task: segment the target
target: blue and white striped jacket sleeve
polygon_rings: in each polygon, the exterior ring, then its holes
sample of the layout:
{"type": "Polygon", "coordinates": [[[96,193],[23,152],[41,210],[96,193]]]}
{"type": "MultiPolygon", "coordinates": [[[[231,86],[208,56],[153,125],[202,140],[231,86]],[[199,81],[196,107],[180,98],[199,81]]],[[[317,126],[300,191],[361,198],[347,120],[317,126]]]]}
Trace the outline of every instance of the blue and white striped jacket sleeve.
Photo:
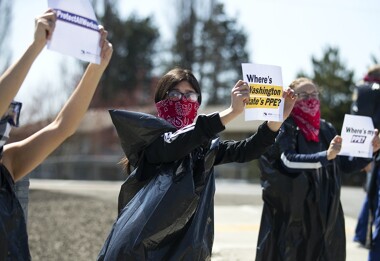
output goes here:
{"type": "Polygon", "coordinates": [[[281,155],[281,162],[283,166],[287,171],[292,172],[298,172],[304,170],[309,170],[322,168],[328,164],[327,156],[327,152],[326,150],[321,152],[310,154],[299,154],[292,152],[283,152],[281,155]]]}

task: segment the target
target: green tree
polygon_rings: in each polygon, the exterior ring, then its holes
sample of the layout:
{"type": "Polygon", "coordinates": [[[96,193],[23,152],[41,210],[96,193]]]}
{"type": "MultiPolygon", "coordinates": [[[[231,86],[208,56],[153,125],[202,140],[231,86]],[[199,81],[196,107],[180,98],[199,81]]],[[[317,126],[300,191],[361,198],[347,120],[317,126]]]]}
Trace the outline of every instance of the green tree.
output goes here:
{"type": "Polygon", "coordinates": [[[299,73],[297,77],[304,76],[312,79],[320,87],[321,110],[321,114],[323,118],[332,123],[339,133],[346,113],[350,113],[350,109],[352,93],[352,88],[354,84],[354,71],[347,69],[343,61],[341,61],[338,48],[331,47],[327,47],[324,52],[321,58],[312,57],[313,75],[308,76],[304,73],[299,73]]]}
{"type": "Polygon", "coordinates": [[[224,5],[213,0],[202,2],[203,6],[197,1],[187,1],[183,0],[179,6],[178,11],[179,22],[176,31],[176,37],[172,47],[173,59],[169,66],[179,66],[191,69],[197,76],[207,100],[209,104],[222,104],[230,100],[226,99],[230,94],[230,89],[237,79],[241,79],[241,62],[246,62],[249,58],[248,54],[245,48],[247,41],[247,37],[244,31],[239,27],[236,19],[228,17],[224,10],[224,5]],[[208,4],[210,8],[203,8],[208,4]]]}
{"type": "MultiPolygon", "coordinates": [[[[118,1],[114,0],[103,0],[101,9],[103,13],[98,12],[97,16],[101,24],[105,27],[108,32],[108,38],[113,45],[114,51],[113,56],[108,67],[103,76],[98,93],[93,106],[118,105],[122,105],[145,102],[139,98],[137,102],[133,93],[137,89],[141,90],[146,96],[150,96],[150,87],[152,79],[152,72],[154,65],[153,59],[156,52],[155,45],[159,37],[158,29],[154,26],[151,17],[139,18],[133,14],[127,20],[123,20],[117,12],[118,1]]],[[[95,6],[100,6],[95,3],[95,6]]]]}
{"type": "Polygon", "coordinates": [[[13,1],[5,0],[0,0],[0,51],[1,55],[0,64],[0,73],[2,73],[7,68],[8,68],[12,57],[11,56],[11,52],[8,45],[10,31],[12,19],[12,11],[13,1]]]}

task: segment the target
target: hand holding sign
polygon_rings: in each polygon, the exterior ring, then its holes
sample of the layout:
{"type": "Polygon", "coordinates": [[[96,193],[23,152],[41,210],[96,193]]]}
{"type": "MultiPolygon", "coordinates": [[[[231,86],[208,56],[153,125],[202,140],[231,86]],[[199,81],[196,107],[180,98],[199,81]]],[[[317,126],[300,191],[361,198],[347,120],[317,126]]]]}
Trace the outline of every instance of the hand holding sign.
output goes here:
{"type": "Polygon", "coordinates": [[[56,20],[56,15],[52,9],[48,9],[44,14],[35,18],[34,42],[38,47],[41,51],[43,49],[46,44],[48,40],[50,40],[54,31],[56,20]]]}
{"type": "Polygon", "coordinates": [[[241,80],[239,80],[235,85],[231,91],[231,106],[232,110],[238,114],[242,113],[244,110],[245,105],[249,99],[249,88],[248,84],[241,80]]]}
{"type": "Polygon", "coordinates": [[[286,119],[291,113],[296,102],[297,98],[293,89],[288,88],[286,89],[285,89],[283,93],[284,103],[284,107],[283,118],[286,119]]]}
{"type": "Polygon", "coordinates": [[[372,142],[373,150],[374,153],[380,150],[380,143],[379,130],[377,129],[375,129],[375,137],[374,137],[372,142]]]}
{"type": "Polygon", "coordinates": [[[340,153],[342,145],[342,140],[341,136],[337,135],[336,135],[330,143],[329,147],[327,151],[327,159],[330,160],[335,159],[338,154],[340,153]]]}

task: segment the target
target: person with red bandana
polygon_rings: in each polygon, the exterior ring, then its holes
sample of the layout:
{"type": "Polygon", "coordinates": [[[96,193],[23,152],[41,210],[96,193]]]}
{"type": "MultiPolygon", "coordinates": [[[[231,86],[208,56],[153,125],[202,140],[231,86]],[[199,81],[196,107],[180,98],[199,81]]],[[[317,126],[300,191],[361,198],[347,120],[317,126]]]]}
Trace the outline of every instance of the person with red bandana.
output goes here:
{"type": "MultiPolygon", "coordinates": [[[[254,135],[239,141],[223,141],[218,138],[217,134],[225,129],[226,124],[244,111],[245,105],[249,98],[249,84],[239,80],[231,90],[231,106],[222,112],[205,115],[197,115],[202,99],[200,87],[192,72],[185,69],[175,68],[163,76],[158,83],[155,95],[155,103],[159,117],[125,111],[111,110],[111,116],[118,133],[124,151],[129,162],[135,169],[128,177],[122,187],[119,197],[119,215],[97,259],[100,260],[211,260],[214,231],[214,217],[213,213],[215,185],[214,166],[234,162],[245,162],[258,158],[273,143],[282,122],[264,122],[254,135]]],[[[294,92],[288,88],[284,93],[284,118],[288,117],[295,102],[294,92]]]]}
{"type": "MultiPolygon", "coordinates": [[[[275,143],[260,159],[261,181],[263,192],[262,196],[264,203],[256,252],[256,260],[269,260],[310,261],[321,260],[342,261],[346,259],[346,245],[344,216],[340,200],[341,178],[341,170],[345,172],[360,170],[369,163],[372,159],[352,158],[338,155],[341,148],[342,140],[331,123],[321,119],[318,87],[309,78],[298,78],[291,83],[289,87],[296,93],[297,99],[290,117],[285,121],[280,130],[275,143]]],[[[379,150],[379,138],[377,134],[372,141],[374,152],[379,150]]]]}

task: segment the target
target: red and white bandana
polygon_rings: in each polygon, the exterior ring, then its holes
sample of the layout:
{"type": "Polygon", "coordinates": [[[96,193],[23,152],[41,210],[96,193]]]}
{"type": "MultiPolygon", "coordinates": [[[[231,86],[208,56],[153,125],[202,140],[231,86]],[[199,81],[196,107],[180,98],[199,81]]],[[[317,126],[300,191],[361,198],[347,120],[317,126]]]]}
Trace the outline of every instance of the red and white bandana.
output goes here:
{"type": "Polygon", "coordinates": [[[312,141],[319,142],[319,136],[318,138],[320,127],[320,101],[317,99],[307,99],[305,100],[298,100],[295,104],[291,114],[296,124],[299,128],[305,137],[307,141],[312,141]]]}
{"type": "Polygon", "coordinates": [[[367,75],[364,77],[364,81],[369,82],[375,82],[380,84],[380,77],[370,76],[371,75],[367,75]]]}
{"type": "Polygon", "coordinates": [[[177,101],[173,101],[169,99],[166,99],[156,103],[156,107],[158,112],[158,117],[165,119],[167,121],[173,125],[178,129],[182,128],[193,123],[194,120],[197,115],[197,111],[200,106],[198,102],[190,102],[184,99],[183,99],[177,101]]]}

